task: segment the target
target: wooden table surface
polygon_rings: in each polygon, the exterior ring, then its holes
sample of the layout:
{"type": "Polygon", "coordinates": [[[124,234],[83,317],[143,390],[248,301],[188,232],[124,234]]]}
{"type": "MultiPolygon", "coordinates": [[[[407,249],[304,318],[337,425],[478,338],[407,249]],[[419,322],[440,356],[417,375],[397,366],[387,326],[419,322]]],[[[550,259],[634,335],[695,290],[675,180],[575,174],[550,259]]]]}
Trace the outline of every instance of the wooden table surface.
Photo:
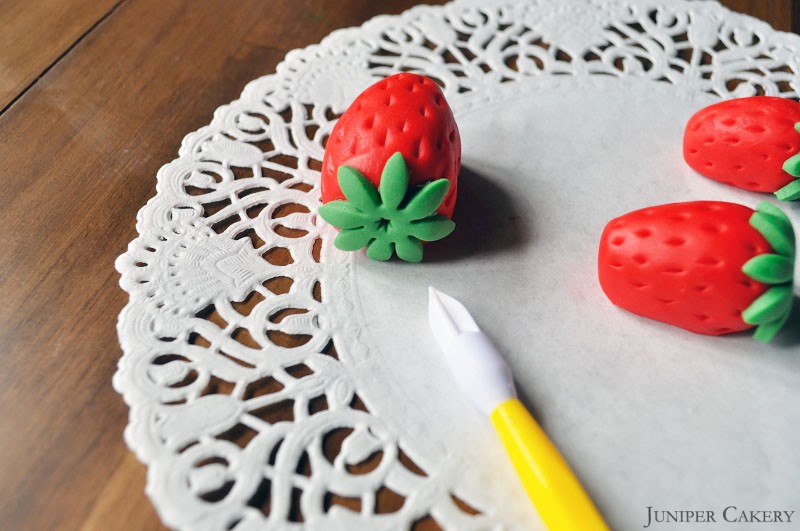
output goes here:
{"type": "MultiPolygon", "coordinates": [[[[114,260],[135,236],[135,213],[155,192],[156,170],[176,156],[182,136],[208,123],[215,108],[236,98],[248,81],[272,71],[289,50],[315,43],[336,28],[358,25],[379,13],[398,13],[419,2],[412,0],[373,1],[369,0],[176,1],[150,0],[0,0],[0,196],[2,228],[0,262],[0,446],[0,529],[32,530],[164,529],[144,492],[145,469],[125,446],[121,435],[129,412],[110,384],[120,352],[114,323],[128,296],[118,287],[114,260]]],[[[800,0],[727,0],[722,3],[761,18],[782,30],[800,30],[800,0]]]]}

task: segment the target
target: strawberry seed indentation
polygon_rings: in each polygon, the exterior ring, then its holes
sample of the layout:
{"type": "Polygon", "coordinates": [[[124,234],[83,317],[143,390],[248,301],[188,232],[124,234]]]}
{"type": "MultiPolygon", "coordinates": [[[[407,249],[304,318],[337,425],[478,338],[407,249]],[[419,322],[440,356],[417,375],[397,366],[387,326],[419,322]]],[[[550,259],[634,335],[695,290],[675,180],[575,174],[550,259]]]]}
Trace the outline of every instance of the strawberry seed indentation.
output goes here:
{"type": "Polygon", "coordinates": [[[412,146],[411,153],[413,158],[418,158],[420,154],[421,143],[421,139],[417,138],[414,142],[412,146]]]}
{"type": "Polygon", "coordinates": [[[722,264],[722,261],[712,256],[706,256],[697,260],[696,263],[701,265],[716,266],[722,264]]]}

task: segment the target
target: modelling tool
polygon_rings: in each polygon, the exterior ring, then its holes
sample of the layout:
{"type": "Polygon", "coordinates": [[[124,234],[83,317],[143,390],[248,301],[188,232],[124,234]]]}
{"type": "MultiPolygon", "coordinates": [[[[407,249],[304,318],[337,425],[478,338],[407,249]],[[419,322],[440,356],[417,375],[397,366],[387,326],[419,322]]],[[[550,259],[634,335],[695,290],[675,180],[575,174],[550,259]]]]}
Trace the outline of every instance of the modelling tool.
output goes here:
{"type": "Polygon", "coordinates": [[[517,397],[513,380],[508,366],[489,339],[480,329],[465,307],[458,301],[429,287],[429,321],[435,338],[444,353],[449,366],[460,386],[478,407],[489,416],[530,498],[547,528],[552,531],[586,531],[609,530],[601,516],[562,456],[517,397]]]}

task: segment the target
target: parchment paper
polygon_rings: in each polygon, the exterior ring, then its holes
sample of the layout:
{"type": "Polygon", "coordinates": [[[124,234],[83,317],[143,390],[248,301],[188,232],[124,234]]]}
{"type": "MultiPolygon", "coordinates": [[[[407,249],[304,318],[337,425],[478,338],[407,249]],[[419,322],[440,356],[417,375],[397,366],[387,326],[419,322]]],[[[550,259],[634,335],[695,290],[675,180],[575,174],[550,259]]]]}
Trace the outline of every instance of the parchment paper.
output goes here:
{"type": "MultiPolygon", "coordinates": [[[[769,196],[736,190],[695,174],[681,159],[682,127],[694,111],[716,100],[712,96],[682,94],[668,85],[610,79],[569,81],[533,79],[523,88],[482,101],[465,97],[453,103],[463,141],[463,162],[454,236],[426,247],[422,265],[372,262],[361,256],[355,276],[362,314],[358,316],[374,377],[364,383],[369,407],[398,421],[409,439],[425,443],[422,461],[448,459],[463,467],[465,489],[499,498],[514,497],[522,515],[528,503],[490,426],[451,380],[427,325],[427,286],[433,286],[460,299],[508,358],[522,397],[576,471],[614,529],[635,529],[646,525],[648,505],[657,510],[716,510],[718,521],[727,505],[749,510],[799,510],[800,446],[800,335],[797,310],[786,329],[769,345],[757,343],[747,333],[710,338],[633,315],[613,306],[602,293],[595,274],[599,235],[607,221],[630,210],[676,201],[723,200],[754,206],[769,196]]],[[[703,529],[746,529],[724,522],[703,525],[703,529]]],[[[800,228],[797,205],[781,205],[800,228]]]]}

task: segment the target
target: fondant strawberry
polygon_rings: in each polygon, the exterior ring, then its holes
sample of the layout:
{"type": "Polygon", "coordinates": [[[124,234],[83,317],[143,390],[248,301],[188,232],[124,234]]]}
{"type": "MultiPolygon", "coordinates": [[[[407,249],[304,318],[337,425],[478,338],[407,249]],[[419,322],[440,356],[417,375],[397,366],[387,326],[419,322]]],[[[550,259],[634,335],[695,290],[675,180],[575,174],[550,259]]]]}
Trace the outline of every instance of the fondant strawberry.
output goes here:
{"type": "Polygon", "coordinates": [[[420,261],[422,256],[422,242],[436,240],[452,232],[454,225],[450,220],[455,205],[461,150],[460,136],[452,113],[438,85],[428,78],[413,73],[400,73],[375,83],[358,96],[337,122],[326,145],[321,178],[321,217],[341,230],[334,243],[341,250],[355,250],[366,246],[369,258],[387,261],[394,251],[403,260],[420,261]],[[391,183],[383,183],[388,175],[391,183]]]}
{"type": "Polygon", "coordinates": [[[792,306],[795,251],[794,233],[788,218],[780,209],[769,203],[761,203],[756,211],[741,205],[722,202],[701,201],[662,205],[631,212],[609,222],[601,237],[598,268],[601,287],[612,303],[637,314],[684,328],[700,334],[717,335],[757,327],[754,337],[762,341],[769,341],[787,321],[792,306]]]}
{"type": "Polygon", "coordinates": [[[724,101],[705,107],[690,118],[685,129],[683,149],[685,160],[693,169],[705,176],[721,182],[756,192],[773,192],[781,200],[800,200],[800,103],[788,99],[766,96],[755,96],[724,101]]]}

